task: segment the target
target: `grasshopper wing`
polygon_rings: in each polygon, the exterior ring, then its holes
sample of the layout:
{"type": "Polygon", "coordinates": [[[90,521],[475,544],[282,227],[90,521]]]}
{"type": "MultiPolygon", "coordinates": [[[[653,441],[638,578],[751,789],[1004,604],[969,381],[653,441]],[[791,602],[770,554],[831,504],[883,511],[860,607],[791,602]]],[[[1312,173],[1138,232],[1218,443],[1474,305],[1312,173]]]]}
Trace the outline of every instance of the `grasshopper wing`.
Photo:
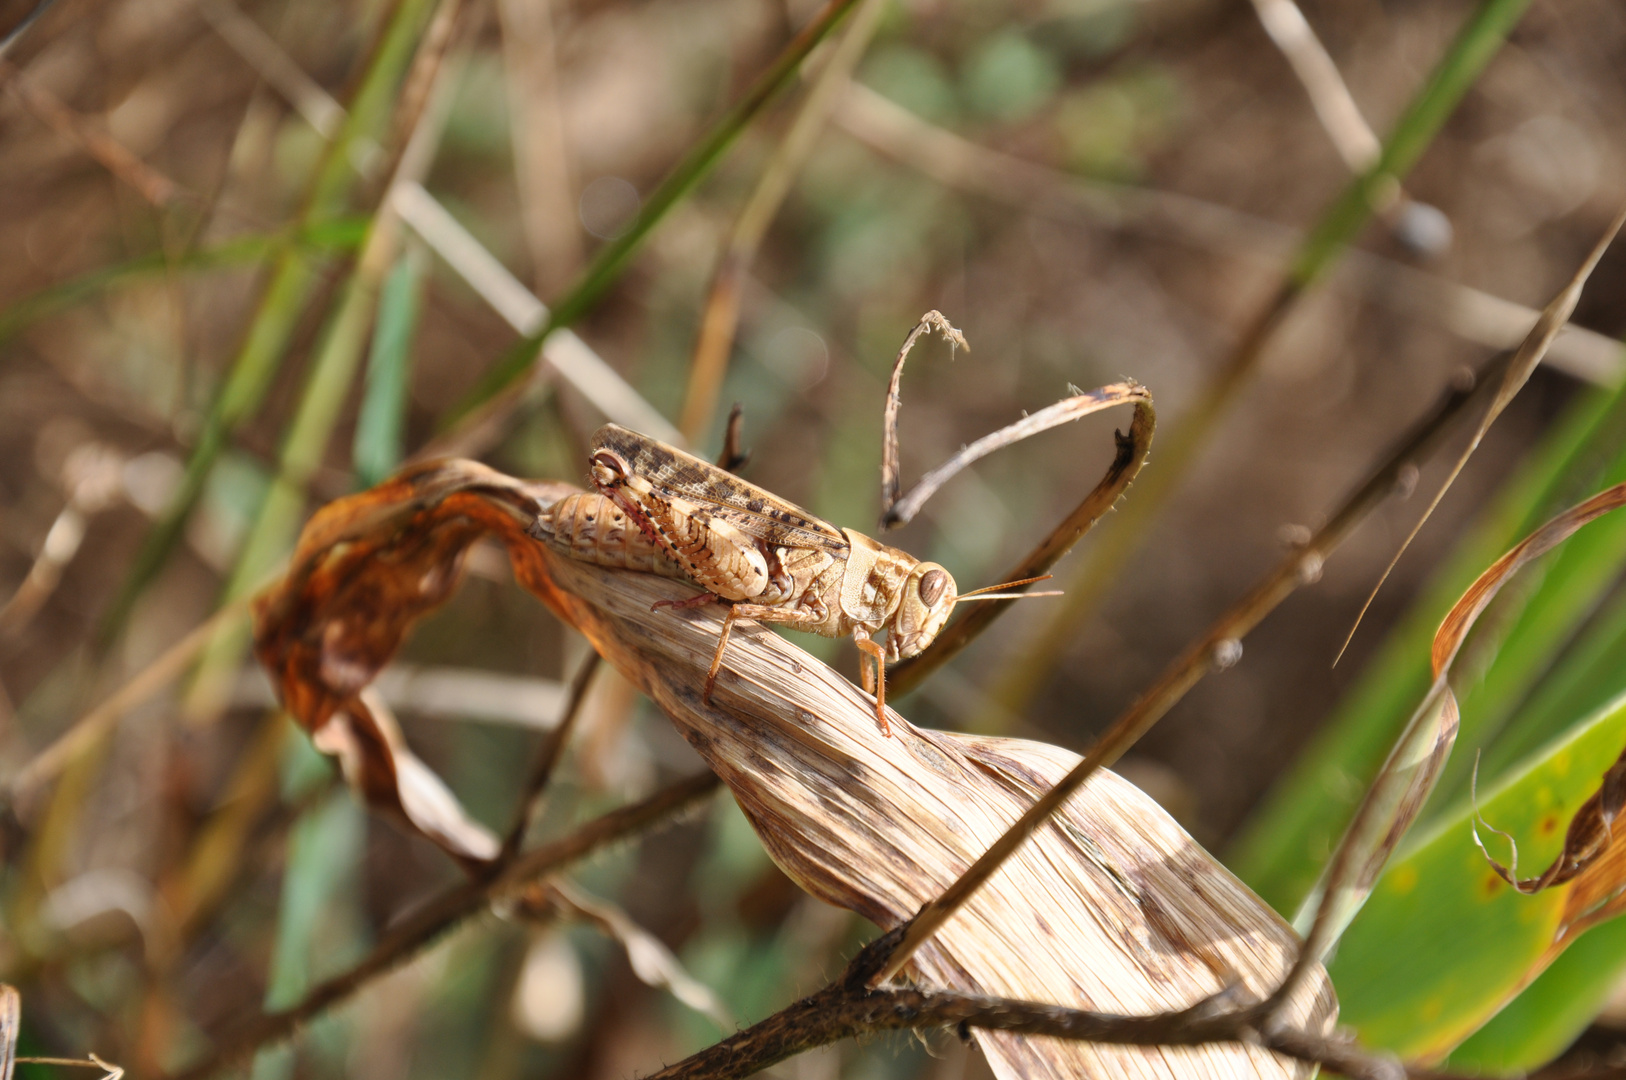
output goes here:
{"type": "Polygon", "coordinates": [[[848,551],[848,540],[838,529],[807,511],[694,456],[653,439],[609,423],[594,434],[591,450],[607,449],[616,452],[636,474],[667,496],[703,505],[712,518],[729,523],[742,532],[771,546],[821,550],[838,556],[848,551]]]}

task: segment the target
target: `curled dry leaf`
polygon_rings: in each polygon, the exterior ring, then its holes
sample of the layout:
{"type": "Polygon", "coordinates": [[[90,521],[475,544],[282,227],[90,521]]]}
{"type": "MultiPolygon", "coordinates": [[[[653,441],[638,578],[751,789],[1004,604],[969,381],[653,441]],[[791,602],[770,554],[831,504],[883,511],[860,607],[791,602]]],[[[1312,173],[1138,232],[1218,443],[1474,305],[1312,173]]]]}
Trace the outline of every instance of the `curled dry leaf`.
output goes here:
{"type": "MultiPolygon", "coordinates": [[[[1626,808],[1626,752],[1604,774],[1597,792],[1576,811],[1567,830],[1562,852],[1539,876],[1520,879],[1517,874],[1516,857],[1507,867],[1487,855],[1487,860],[1501,877],[1521,892],[1532,893],[1573,881],[1560,934],[1571,929],[1593,925],[1626,910],[1626,900],[1620,895],[1626,882],[1626,854],[1613,836],[1613,825],[1626,808]]],[[[1553,518],[1513,548],[1481,575],[1446,616],[1433,646],[1433,663],[1437,675],[1447,670],[1474,621],[1501,588],[1520,568],[1559,545],[1584,525],[1626,504],[1626,483],[1610,487],[1553,518]]],[[[1475,841],[1483,847],[1476,830],[1475,841]]]]}
{"type": "Polygon", "coordinates": [[[484,863],[498,854],[497,838],[464,812],[451,792],[406,746],[396,721],[369,685],[394,655],[414,622],[449,598],[460,582],[464,555],[474,542],[488,535],[532,549],[523,531],[540,509],[570,489],[564,485],[526,484],[469,461],[444,461],[412,468],[371,490],[336,501],[318,511],[304,529],[286,577],[255,604],[255,650],[285,706],[323,751],[338,757],[347,780],[372,807],[396,817],[469,865],[484,863]]]}
{"type": "MultiPolygon", "coordinates": [[[[702,704],[702,688],[722,620],[715,607],[651,611],[653,602],[688,597],[693,587],[663,577],[589,566],[524,535],[531,513],[567,488],[518,482],[466,462],[430,464],[321,512],[306,531],[288,584],[262,606],[258,647],[291,709],[315,732],[336,720],[369,732],[378,719],[361,692],[415,619],[449,594],[466,547],[486,533],[506,544],[518,581],[584,634],[619,671],[653,698],[731,788],[775,860],[807,891],[889,928],[898,925],[949,884],[1078,758],[1065,750],[1015,740],[965,737],[914,728],[894,715],[892,739],[877,736],[872,704],[847,679],[765,628],[742,624],[710,706],[702,704]]],[[[1257,998],[1269,993],[1291,965],[1299,946],[1290,929],[1138,789],[1106,771],[1099,774],[917,954],[908,972],[923,984],[1128,1014],[1180,1009],[1228,987],[1257,998]]],[[[1193,1048],[1110,1046],[983,1032],[978,1036],[1000,1077],[1306,1076],[1309,1068],[1246,1045],[1220,1044],[1193,1048]]],[[[375,740],[363,743],[359,785],[374,805],[412,817],[396,777],[404,750],[375,740]]],[[[1283,1018],[1312,1032],[1331,1029],[1337,1006],[1325,973],[1315,966],[1283,1018]]]]}

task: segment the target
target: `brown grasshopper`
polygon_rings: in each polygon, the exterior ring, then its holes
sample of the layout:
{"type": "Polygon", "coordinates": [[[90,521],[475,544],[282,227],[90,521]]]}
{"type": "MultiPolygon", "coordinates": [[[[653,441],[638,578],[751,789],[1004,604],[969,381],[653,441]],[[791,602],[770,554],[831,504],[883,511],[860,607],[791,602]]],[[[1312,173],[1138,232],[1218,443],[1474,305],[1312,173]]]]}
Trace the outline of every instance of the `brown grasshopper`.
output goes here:
{"type": "Polygon", "coordinates": [[[838,528],[716,466],[653,439],[612,424],[594,434],[590,451],[591,479],[603,500],[588,494],[561,501],[532,531],[550,536],[577,557],[609,565],[687,577],[708,591],[689,601],[663,601],[658,606],[685,607],[725,600],[730,606],[707,677],[703,698],[708,704],[735,620],[749,618],[834,638],[851,635],[859,649],[873,660],[873,675],[863,670],[865,689],[876,693],[876,718],[884,734],[891,734],[885,711],[885,662],[916,656],[937,636],[958,601],[1038,579],[1028,579],[960,595],[949,571],[849,529],[838,528]],[[885,630],[886,646],[874,639],[885,630]]]}

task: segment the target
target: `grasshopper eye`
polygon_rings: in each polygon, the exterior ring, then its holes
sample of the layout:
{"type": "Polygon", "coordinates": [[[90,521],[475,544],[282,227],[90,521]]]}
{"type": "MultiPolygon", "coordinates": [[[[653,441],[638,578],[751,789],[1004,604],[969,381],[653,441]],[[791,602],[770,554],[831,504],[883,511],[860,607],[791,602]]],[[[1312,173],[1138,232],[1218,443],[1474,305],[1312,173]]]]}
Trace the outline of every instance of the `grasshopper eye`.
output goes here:
{"type": "Polygon", "coordinates": [[[948,576],[945,570],[939,569],[932,569],[922,576],[919,587],[919,593],[922,600],[928,606],[934,605],[942,597],[947,584],[948,576]]]}

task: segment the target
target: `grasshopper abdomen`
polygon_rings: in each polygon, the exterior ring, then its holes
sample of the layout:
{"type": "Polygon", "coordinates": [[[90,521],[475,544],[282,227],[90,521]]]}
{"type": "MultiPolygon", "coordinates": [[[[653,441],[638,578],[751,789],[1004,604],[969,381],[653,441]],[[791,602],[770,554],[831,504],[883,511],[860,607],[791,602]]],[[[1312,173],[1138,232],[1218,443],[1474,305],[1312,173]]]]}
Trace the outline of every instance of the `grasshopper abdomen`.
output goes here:
{"type": "Polygon", "coordinates": [[[646,535],[637,523],[610,499],[596,491],[569,495],[550,506],[531,526],[531,535],[562,550],[572,558],[613,569],[625,569],[685,580],[689,577],[656,540],[646,535]]]}

